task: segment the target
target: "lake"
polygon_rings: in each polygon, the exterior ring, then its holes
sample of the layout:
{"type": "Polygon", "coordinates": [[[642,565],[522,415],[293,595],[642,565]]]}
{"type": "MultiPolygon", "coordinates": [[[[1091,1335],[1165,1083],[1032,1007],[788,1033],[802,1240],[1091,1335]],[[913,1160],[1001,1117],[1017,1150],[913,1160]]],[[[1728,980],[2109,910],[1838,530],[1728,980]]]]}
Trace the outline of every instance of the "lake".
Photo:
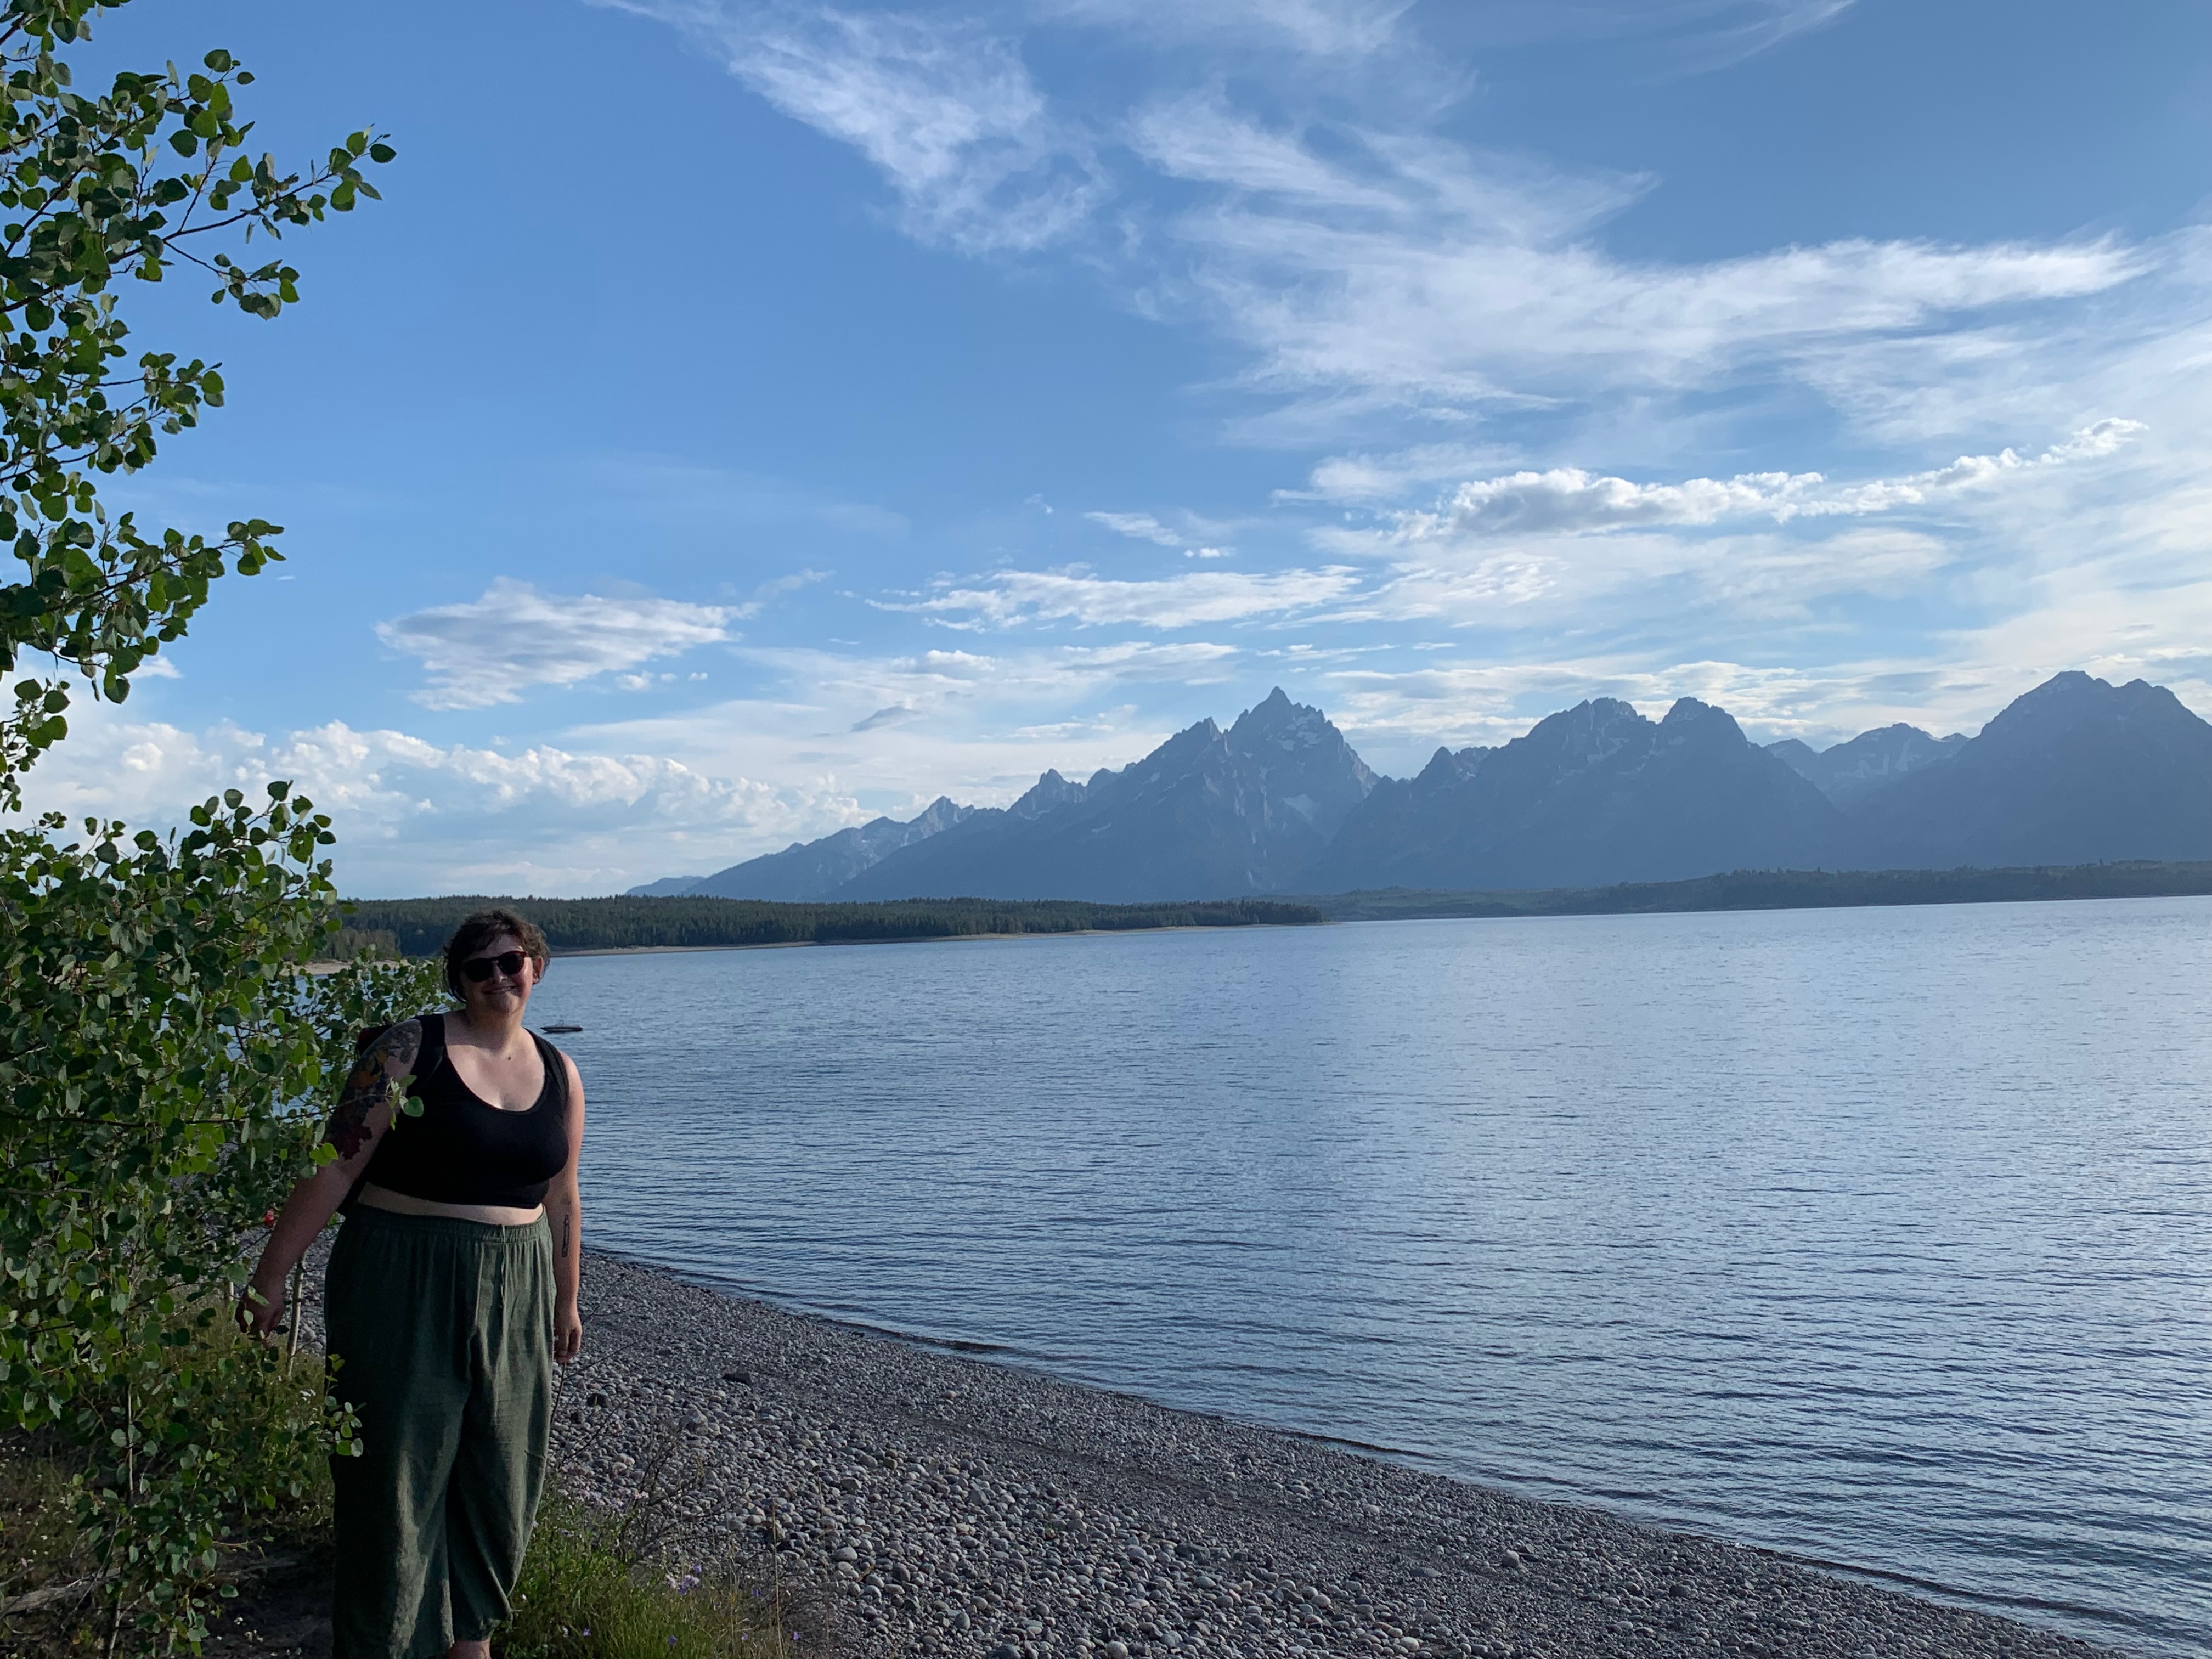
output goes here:
{"type": "Polygon", "coordinates": [[[1434,1469],[1884,1575],[2146,1654],[2212,1650],[2212,901],[2187,899],[1692,915],[1465,921],[561,959],[532,1007],[538,1020],[570,1020],[592,1112],[584,1182],[592,1243],[779,1304],[986,1351],[1071,1379],[1382,1449],[1434,1469]]]}

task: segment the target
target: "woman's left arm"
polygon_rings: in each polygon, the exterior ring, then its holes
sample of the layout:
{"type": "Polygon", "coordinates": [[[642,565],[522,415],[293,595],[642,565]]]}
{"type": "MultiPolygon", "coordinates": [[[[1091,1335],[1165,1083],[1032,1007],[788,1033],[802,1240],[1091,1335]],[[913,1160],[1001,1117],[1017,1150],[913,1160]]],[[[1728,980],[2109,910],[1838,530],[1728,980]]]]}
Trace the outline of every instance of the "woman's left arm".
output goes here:
{"type": "Polygon", "coordinates": [[[582,1331],[579,1300],[580,1285],[581,1209],[578,1172],[584,1138],[585,1098],[580,1075],[573,1061],[564,1054],[560,1058],[567,1071],[568,1157],[565,1168],[549,1189],[545,1201],[553,1237],[556,1291],[553,1337],[554,1358],[564,1366],[574,1359],[581,1348],[582,1331]]]}

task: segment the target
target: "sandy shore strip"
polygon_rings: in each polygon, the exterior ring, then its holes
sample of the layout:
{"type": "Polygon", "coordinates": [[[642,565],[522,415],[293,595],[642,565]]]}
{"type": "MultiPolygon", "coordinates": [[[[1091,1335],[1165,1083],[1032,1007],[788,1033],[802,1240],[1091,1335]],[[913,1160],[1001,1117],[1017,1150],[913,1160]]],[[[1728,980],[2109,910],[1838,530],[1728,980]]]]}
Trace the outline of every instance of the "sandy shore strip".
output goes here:
{"type": "Polygon", "coordinates": [[[1824,1574],[1756,1549],[1638,1527],[1590,1510],[1541,1504],[1286,1435],[1071,1384],[711,1291],[659,1270],[592,1255],[585,1278],[586,1347],[562,1389],[554,1443],[565,1486],[585,1500],[607,1504],[683,1469],[672,1508],[687,1545],[771,1554],[787,1577],[827,1589],[841,1647],[856,1654],[976,1656],[976,1659],[1204,1659],[1205,1656],[2089,1656],[2107,1651],[2041,1629],[1824,1574]]]}

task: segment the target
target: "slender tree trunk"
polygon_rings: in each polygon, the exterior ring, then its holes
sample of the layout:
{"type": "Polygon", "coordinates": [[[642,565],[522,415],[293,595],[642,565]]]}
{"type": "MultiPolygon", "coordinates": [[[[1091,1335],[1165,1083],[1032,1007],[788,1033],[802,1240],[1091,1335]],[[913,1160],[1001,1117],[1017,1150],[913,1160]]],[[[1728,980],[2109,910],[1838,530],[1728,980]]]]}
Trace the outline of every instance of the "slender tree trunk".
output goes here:
{"type": "MultiPolygon", "coordinates": [[[[118,1523],[118,1533],[126,1526],[131,1509],[135,1503],[136,1489],[135,1464],[135,1383],[126,1382],[125,1409],[124,1520],[118,1523]]],[[[115,1596],[102,1659],[114,1659],[118,1643],[128,1579],[118,1563],[111,1566],[115,1577],[115,1596]]]]}

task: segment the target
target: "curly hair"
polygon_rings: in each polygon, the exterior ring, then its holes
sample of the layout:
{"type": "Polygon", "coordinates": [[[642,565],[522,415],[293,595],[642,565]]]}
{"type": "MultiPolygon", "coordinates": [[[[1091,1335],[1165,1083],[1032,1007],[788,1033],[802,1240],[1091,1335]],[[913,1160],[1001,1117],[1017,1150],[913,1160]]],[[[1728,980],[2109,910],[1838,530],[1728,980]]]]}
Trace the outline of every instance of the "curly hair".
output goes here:
{"type": "Polygon", "coordinates": [[[538,927],[511,909],[497,908],[471,914],[461,921],[444,947],[444,978],[455,999],[463,999],[460,964],[493,940],[503,935],[513,936],[537,965],[541,977],[550,956],[544,936],[538,927]]]}

